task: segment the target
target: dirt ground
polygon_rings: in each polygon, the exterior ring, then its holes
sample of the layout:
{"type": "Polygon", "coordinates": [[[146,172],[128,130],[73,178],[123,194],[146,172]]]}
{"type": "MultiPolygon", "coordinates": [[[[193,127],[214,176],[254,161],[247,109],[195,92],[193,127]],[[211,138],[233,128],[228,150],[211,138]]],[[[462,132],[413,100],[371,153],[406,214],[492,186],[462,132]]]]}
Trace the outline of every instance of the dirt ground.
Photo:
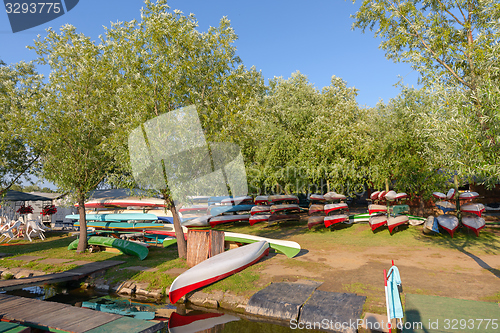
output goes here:
{"type": "MultiPolygon", "coordinates": [[[[380,244],[372,246],[350,246],[330,244],[324,247],[311,245],[291,261],[280,254],[275,254],[266,260],[262,270],[259,283],[263,286],[271,282],[292,281],[303,279],[310,279],[324,282],[318,290],[337,292],[351,292],[367,297],[364,312],[385,313],[384,279],[383,270],[389,270],[392,259],[399,269],[404,293],[432,295],[481,301],[500,302],[500,228],[487,228],[483,237],[490,239],[479,247],[464,246],[464,239],[451,238],[448,234],[438,239],[422,236],[422,240],[415,241],[408,246],[405,242],[395,245],[380,244]],[[436,247],[433,243],[439,241],[444,246],[436,247]]],[[[367,224],[356,226],[358,232],[368,236],[371,231],[367,224]]],[[[303,243],[303,239],[299,235],[285,238],[303,243]]],[[[422,226],[410,227],[421,230],[422,226]]],[[[409,232],[404,230],[399,232],[409,232]]]]}

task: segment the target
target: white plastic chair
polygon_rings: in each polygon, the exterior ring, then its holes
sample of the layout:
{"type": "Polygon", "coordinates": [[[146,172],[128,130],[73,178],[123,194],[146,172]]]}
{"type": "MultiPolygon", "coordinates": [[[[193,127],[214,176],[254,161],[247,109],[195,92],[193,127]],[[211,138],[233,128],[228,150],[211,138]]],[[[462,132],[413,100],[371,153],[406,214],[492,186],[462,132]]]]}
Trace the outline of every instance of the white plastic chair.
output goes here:
{"type": "Polygon", "coordinates": [[[7,239],[7,238],[11,238],[5,243],[9,243],[13,238],[15,238],[13,230],[17,228],[18,232],[22,225],[22,221],[20,220],[17,221],[5,231],[1,231],[0,234],[0,243],[7,239]]]}
{"type": "Polygon", "coordinates": [[[26,232],[26,236],[29,240],[31,243],[33,235],[35,237],[37,236],[41,238],[41,239],[45,241],[44,230],[38,226],[35,220],[29,220],[27,221],[26,232]]]}

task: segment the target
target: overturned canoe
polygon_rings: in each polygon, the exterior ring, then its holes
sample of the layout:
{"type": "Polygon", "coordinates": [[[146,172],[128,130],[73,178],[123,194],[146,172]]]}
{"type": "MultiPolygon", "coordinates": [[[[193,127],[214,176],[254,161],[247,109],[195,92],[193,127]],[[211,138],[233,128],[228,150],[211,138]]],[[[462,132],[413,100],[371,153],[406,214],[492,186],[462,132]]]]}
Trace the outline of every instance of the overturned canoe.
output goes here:
{"type": "Polygon", "coordinates": [[[454,188],[451,188],[447,193],[446,197],[449,201],[450,200],[455,196],[455,192],[456,192],[454,188]]]}
{"type": "Polygon", "coordinates": [[[209,207],[208,210],[208,214],[214,216],[239,212],[250,212],[251,210],[254,206],[253,204],[249,205],[237,205],[233,206],[229,205],[214,205],[209,207]]]}
{"type": "Polygon", "coordinates": [[[309,201],[314,202],[324,202],[325,200],[325,199],[324,195],[318,194],[311,194],[309,197],[309,201]]]}
{"type": "Polygon", "coordinates": [[[386,213],[387,211],[387,206],[383,205],[374,204],[370,204],[368,207],[368,210],[369,214],[378,213],[386,213]]]}
{"type": "Polygon", "coordinates": [[[206,214],[208,207],[207,205],[189,205],[191,206],[186,206],[179,209],[178,212],[182,214],[202,213],[204,213],[206,214]]]}
{"type": "Polygon", "coordinates": [[[218,254],[202,262],[183,273],[176,278],[170,286],[169,299],[172,304],[175,304],[181,297],[190,292],[203,287],[207,285],[223,279],[256,263],[269,252],[269,243],[265,241],[262,241],[247,245],[218,254]]]}
{"type": "Polygon", "coordinates": [[[226,198],[221,200],[221,204],[224,205],[238,205],[253,204],[254,201],[252,197],[250,196],[239,196],[237,197],[232,197],[226,198]]]}
{"type": "Polygon", "coordinates": [[[309,207],[308,214],[311,215],[324,213],[324,205],[322,204],[314,204],[309,207]]]}
{"type": "Polygon", "coordinates": [[[436,207],[442,210],[445,214],[448,212],[453,211],[456,209],[456,205],[453,204],[447,201],[439,201],[435,203],[436,207]]]}
{"type": "Polygon", "coordinates": [[[212,228],[216,226],[217,225],[226,223],[243,222],[249,222],[251,215],[247,214],[237,214],[233,215],[226,215],[218,216],[210,218],[210,219],[209,223],[212,228]]]}
{"type": "Polygon", "coordinates": [[[394,217],[390,216],[387,220],[387,225],[390,233],[397,227],[401,225],[405,224],[409,222],[409,217],[405,215],[399,215],[394,217]]]}
{"type": "Polygon", "coordinates": [[[432,194],[436,199],[443,200],[447,200],[447,195],[441,192],[433,192],[432,194]]]}
{"type": "MultiPolygon", "coordinates": [[[[144,260],[147,256],[149,252],[148,248],[140,244],[125,240],[116,238],[95,236],[88,237],[88,244],[91,245],[109,247],[115,248],[126,254],[131,255],[137,256],[140,260],[144,260]]],[[[76,250],[78,245],[79,239],[75,239],[70,245],[69,243],[68,250],[76,250]]]]}
{"type": "Polygon", "coordinates": [[[300,208],[298,204],[279,204],[277,205],[273,205],[270,207],[270,211],[273,215],[274,214],[278,212],[288,213],[295,212],[299,212],[300,210],[300,208]]]}
{"type": "Polygon", "coordinates": [[[485,206],[483,204],[477,203],[472,203],[468,204],[462,205],[460,209],[462,213],[463,212],[472,213],[480,217],[485,210],[485,206]]]}
{"type": "Polygon", "coordinates": [[[478,238],[479,236],[479,231],[485,227],[485,221],[483,218],[479,217],[463,217],[462,220],[462,224],[471,230],[475,233],[478,238]]]}
{"type": "MultiPolygon", "coordinates": [[[[85,214],[86,221],[96,221],[109,222],[132,221],[158,221],[158,216],[154,214],[146,213],[119,213],[117,214],[113,213],[108,214],[85,214]]],[[[67,219],[79,220],[80,216],[79,214],[71,214],[64,217],[67,219]]]]}
{"type": "Polygon", "coordinates": [[[271,209],[271,206],[265,205],[256,205],[251,208],[250,213],[252,216],[256,214],[269,214],[271,209]]]}
{"type": "Polygon", "coordinates": [[[324,206],[324,210],[326,214],[329,214],[333,212],[340,211],[348,211],[348,205],[345,203],[336,203],[334,204],[327,204],[324,206]]]}
{"type": "Polygon", "coordinates": [[[449,233],[450,233],[451,237],[453,237],[453,235],[456,230],[459,226],[459,221],[457,217],[452,215],[441,215],[436,218],[439,225],[449,233]]]}
{"type": "Polygon", "coordinates": [[[333,201],[346,200],[346,196],[342,194],[339,194],[335,192],[329,192],[325,194],[324,197],[326,201],[333,201]]]}
{"type": "Polygon", "coordinates": [[[268,197],[268,204],[271,205],[280,202],[299,203],[299,200],[297,196],[293,195],[272,195],[268,197]]]}
{"type": "Polygon", "coordinates": [[[378,196],[380,192],[381,191],[376,191],[372,193],[371,192],[370,198],[372,201],[377,200],[378,200],[378,196]]]}
{"type": "Polygon", "coordinates": [[[426,234],[434,234],[439,233],[439,227],[438,229],[437,218],[436,220],[434,216],[429,216],[424,223],[423,229],[423,233],[426,234]]]}
{"type": "Polygon", "coordinates": [[[256,196],[254,200],[254,203],[257,205],[267,205],[268,203],[268,196],[256,196]]]}
{"type": "Polygon", "coordinates": [[[348,222],[349,220],[349,219],[348,215],[340,214],[339,215],[325,216],[324,219],[324,223],[327,228],[331,226],[339,223],[348,222]]]}
{"type": "Polygon", "coordinates": [[[200,216],[193,219],[183,220],[181,223],[182,226],[187,227],[199,227],[208,226],[209,224],[209,220],[214,216],[210,215],[202,215],[204,216],[200,216]]]}
{"type": "Polygon", "coordinates": [[[459,199],[462,200],[470,200],[475,199],[480,196],[479,195],[477,192],[464,192],[459,195],[459,199]]]}
{"type": "Polygon", "coordinates": [[[313,226],[317,225],[325,223],[324,222],[324,216],[310,216],[308,219],[308,227],[310,230],[313,226]]]}
{"type": "Polygon", "coordinates": [[[252,226],[256,223],[264,222],[268,222],[271,215],[269,214],[257,214],[250,217],[249,220],[250,225],[252,226]]]}
{"type": "Polygon", "coordinates": [[[373,231],[387,223],[387,216],[384,214],[380,214],[378,215],[374,215],[369,218],[369,221],[368,221],[371,227],[372,231],[373,231]]]}

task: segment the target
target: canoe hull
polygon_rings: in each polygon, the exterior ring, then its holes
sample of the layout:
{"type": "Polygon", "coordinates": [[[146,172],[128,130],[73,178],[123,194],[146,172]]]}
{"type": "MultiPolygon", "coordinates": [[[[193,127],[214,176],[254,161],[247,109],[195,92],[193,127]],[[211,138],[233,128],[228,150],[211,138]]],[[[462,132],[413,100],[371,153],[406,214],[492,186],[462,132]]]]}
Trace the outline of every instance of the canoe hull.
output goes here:
{"type": "MultiPolygon", "coordinates": [[[[140,260],[144,260],[147,256],[149,252],[147,248],[137,243],[131,242],[126,240],[108,237],[92,236],[88,238],[88,244],[92,245],[116,248],[125,254],[137,256],[140,260]]],[[[72,250],[76,249],[78,245],[79,239],[75,239],[68,247],[68,250],[72,250]]]]}

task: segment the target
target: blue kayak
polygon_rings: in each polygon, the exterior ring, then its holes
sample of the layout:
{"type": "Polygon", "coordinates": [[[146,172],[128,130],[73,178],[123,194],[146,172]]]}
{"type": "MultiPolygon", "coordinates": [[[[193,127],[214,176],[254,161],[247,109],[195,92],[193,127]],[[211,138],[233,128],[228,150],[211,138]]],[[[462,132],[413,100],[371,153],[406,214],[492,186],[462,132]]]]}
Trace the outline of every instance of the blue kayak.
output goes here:
{"type": "Polygon", "coordinates": [[[220,215],[226,213],[233,213],[246,211],[250,211],[255,205],[237,205],[233,206],[229,205],[213,205],[215,206],[210,206],[208,209],[208,214],[214,216],[220,215]]]}

